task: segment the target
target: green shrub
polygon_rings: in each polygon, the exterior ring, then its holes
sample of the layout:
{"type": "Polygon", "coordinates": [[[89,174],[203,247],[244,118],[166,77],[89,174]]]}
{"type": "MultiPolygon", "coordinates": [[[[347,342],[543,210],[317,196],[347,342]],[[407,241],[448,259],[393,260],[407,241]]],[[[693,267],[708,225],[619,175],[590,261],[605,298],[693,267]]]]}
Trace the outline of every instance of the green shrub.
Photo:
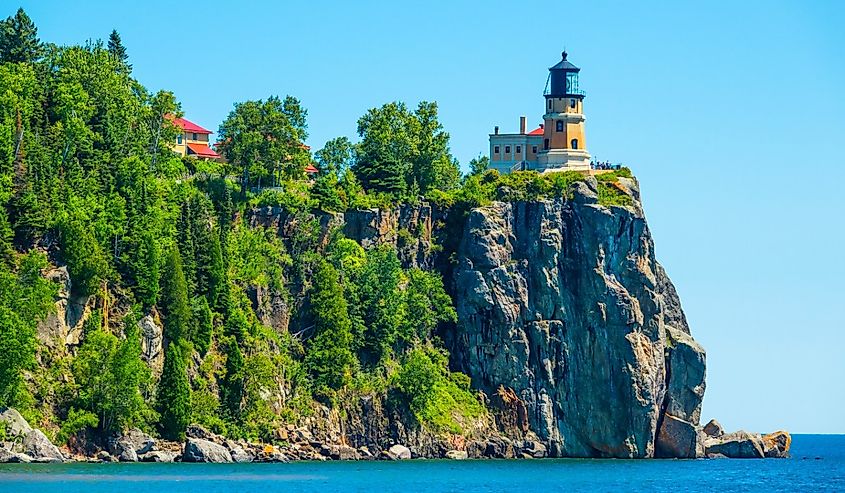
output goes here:
{"type": "Polygon", "coordinates": [[[66,444],[70,438],[86,428],[94,429],[98,427],[99,423],[99,419],[95,414],[88,411],[71,408],[68,413],[67,417],[62,423],[59,431],[57,435],[57,441],[61,444],[66,444]]]}

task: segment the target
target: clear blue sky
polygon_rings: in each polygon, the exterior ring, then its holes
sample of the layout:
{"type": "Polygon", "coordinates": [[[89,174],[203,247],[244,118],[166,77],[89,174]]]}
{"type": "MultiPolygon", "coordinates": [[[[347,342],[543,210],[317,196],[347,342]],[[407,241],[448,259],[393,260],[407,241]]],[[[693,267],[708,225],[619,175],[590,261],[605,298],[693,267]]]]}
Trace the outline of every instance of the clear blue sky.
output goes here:
{"type": "Polygon", "coordinates": [[[455,154],[463,163],[487,149],[487,135],[496,124],[504,131],[516,131],[520,114],[540,122],[547,68],[558,61],[564,45],[581,71],[581,87],[586,90],[587,148],[594,156],[628,164],[639,177],[657,254],[677,286],[694,335],[709,352],[704,418],[716,417],[729,429],[771,430],[785,427],[794,432],[845,433],[845,128],[845,3],[837,1],[583,2],[426,2],[414,7],[395,2],[287,2],[263,1],[176,3],[161,1],[121,2],[2,1],[6,16],[21,3],[38,25],[42,39],[60,43],[78,43],[90,38],[106,38],[113,27],[122,34],[138,78],[149,88],[174,90],[188,118],[215,130],[235,101],[290,94],[300,98],[309,111],[310,143],[315,150],[335,135],[355,137],[356,121],[368,108],[393,100],[437,100],[455,154]]]}

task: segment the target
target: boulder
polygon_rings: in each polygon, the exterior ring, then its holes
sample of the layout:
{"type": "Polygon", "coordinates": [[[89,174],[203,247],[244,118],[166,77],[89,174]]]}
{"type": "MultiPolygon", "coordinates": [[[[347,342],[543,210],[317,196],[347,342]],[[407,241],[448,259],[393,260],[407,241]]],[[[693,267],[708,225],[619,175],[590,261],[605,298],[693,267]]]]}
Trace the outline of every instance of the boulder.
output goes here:
{"type": "Polygon", "coordinates": [[[468,458],[468,453],[464,450],[450,450],[446,452],[445,457],[452,460],[464,460],[468,458]]]}
{"type": "Polygon", "coordinates": [[[718,438],[708,438],[704,443],[706,453],[708,457],[712,455],[721,455],[731,458],[765,458],[764,447],[762,437],[758,434],[754,434],[743,431],[731,433],[718,438]]]}
{"type": "Polygon", "coordinates": [[[703,432],[709,437],[713,437],[717,438],[724,435],[724,430],[721,424],[715,419],[711,419],[703,428],[703,432]]]}
{"type": "Polygon", "coordinates": [[[128,439],[124,437],[120,437],[109,444],[109,451],[112,456],[116,457],[119,462],[138,462],[138,455],[132,442],[128,439]]]}
{"type": "Polygon", "coordinates": [[[411,452],[409,448],[401,444],[397,444],[390,447],[385,453],[387,458],[391,460],[402,460],[411,459],[411,452]]]}
{"type": "Polygon", "coordinates": [[[38,429],[33,429],[26,434],[22,444],[24,452],[35,460],[63,461],[64,457],[56,446],[38,429]]]}
{"type": "Polygon", "coordinates": [[[237,444],[227,442],[227,447],[230,453],[232,460],[237,463],[244,463],[251,462],[255,459],[252,453],[247,452],[244,448],[237,444]]]}
{"type": "Polygon", "coordinates": [[[191,438],[196,438],[211,441],[217,441],[220,437],[210,431],[201,425],[197,424],[190,424],[186,429],[186,437],[191,438]]]}
{"type": "Polygon", "coordinates": [[[489,458],[514,458],[515,456],[512,443],[508,439],[501,437],[495,437],[487,441],[483,455],[489,458]]]}
{"type": "Polygon", "coordinates": [[[693,424],[669,414],[665,414],[659,430],[656,442],[655,454],[657,457],[670,458],[697,458],[704,456],[703,444],[699,436],[699,432],[693,424]]]}
{"type": "Polygon", "coordinates": [[[27,463],[32,462],[32,458],[26,454],[15,452],[7,449],[3,447],[0,447],[0,463],[27,463]]]}
{"type": "Polygon", "coordinates": [[[330,456],[334,460],[358,460],[359,456],[358,452],[355,448],[345,445],[337,445],[330,447],[330,456]]]}
{"type": "Polygon", "coordinates": [[[785,431],[776,431],[776,432],[762,436],[764,455],[768,458],[783,458],[788,457],[791,444],[791,435],[785,431]]]}
{"type": "Polygon", "coordinates": [[[666,325],[666,333],[668,338],[667,377],[667,385],[666,400],[664,412],[675,417],[697,426],[700,421],[701,406],[705,390],[705,361],[706,357],[704,349],[687,333],[682,330],[666,325]]]}
{"type": "Polygon", "coordinates": [[[166,451],[150,451],[138,457],[141,462],[174,462],[178,454],[172,452],[166,451]]]}
{"type": "Polygon", "coordinates": [[[0,422],[5,423],[7,435],[13,437],[24,436],[33,430],[28,423],[16,409],[7,407],[0,408],[0,422]]]}
{"type": "Polygon", "coordinates": [[[523,442],[522,450],[521,448],[522,453],[534,458],[541,458],[547,456],[547,451],[546,446],[542,443],[538,441],[534,440],[527,440],[523,442]]]}
{"type": "Polygon", "coordinates": [[[183,462],[229,463],[234,461],[229,451],[223,446],[210,441],[198,438],[187,438],[182,458],[183,462]]]}

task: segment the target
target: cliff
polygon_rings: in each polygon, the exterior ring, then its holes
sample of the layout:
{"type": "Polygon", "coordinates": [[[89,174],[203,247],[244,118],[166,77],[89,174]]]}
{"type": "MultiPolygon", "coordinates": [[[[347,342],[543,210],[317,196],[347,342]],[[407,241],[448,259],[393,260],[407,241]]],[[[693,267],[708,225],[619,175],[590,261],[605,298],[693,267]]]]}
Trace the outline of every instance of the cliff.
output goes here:
{"type": "MultiPolygon", "coordinates": [[[[397,444],[407,445],[409,455],[429,457],[611,457],[621,458],[730,456],[735,457],[784,456],[789,449],[789,434],[760,435],[741,432],[726,435],[715,422],[699,426],[706,370],[704,349],[693,339],[674,286],[656,257],[635,179],[619,177],[614,186],[630,199],[627,206],[602,204],[599,183],[593,177],[573,183],[562,197],[524,201],[496,202],[477,208],[439,207],[426,203],[343,213],[291,212],[277,206],[253,209],[242,219],[251,228],[267,229],[294,251],[304,230],[312,231],[314,248],[322,252],[336,231],[367,249],[382,245],[392,246],[403,266],[439,272],[455,307],[457,322],[440,324],[437,334],[450,354],[449,369],[467,374],[487,413],[461,422],[461,432],[432,429],[416,421],[406,405],[382,390],[366,391],[349,389],[338,394],[335,409],[314,402],[311,410],[275,431],[275,438],[287,446],[278,448],[228,440],[198,427],[191,427],[181,460],[202,460],[205,452],[211,457],[248,457],[253,460],[386,457],[404,456],[397,444]]],[[[84,334],[82,327],[94,308],[92,300],[71,296],[71,279],[63,266],[46,273],[60,284],[56,312],[39,324],[43,364],[75,350],[84,334]]],[[[290,295],[256,285],[246,292],[257,320],[279,333],[308,338],[307,279],[291,279],[290,295]]],[[[161,371],[165,341],[158,312],[154,309],[139,320],[142,356],[156,378],[161,371]]],[[[163,442],[159,450],[138,445],[138,460],[178,460],[181,445],[163,442]]],[[[279,381],[278,389],[263,389],[268,402],[283,401],[290,392],[289,383],[279,381]]],[[[195,352],[189,374],[198,379],[203,358],[195,352]]],[[[111,438],[108,448],[114,457],[126,457],[114,444],[131,438],[111,438]]],[[[119,291],[109,310],[122,305],[119,291]]],[[[98,450],[88,444],[76,449],[98,450]]]]}

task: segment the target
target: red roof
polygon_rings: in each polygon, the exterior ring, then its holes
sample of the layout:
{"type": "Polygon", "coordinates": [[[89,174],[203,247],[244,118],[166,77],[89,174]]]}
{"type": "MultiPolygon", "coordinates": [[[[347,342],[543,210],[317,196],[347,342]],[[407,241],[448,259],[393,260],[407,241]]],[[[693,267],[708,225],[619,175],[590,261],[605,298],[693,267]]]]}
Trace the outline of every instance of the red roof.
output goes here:
{"type": "Polygon", "coordinates": [[[173,119],[174,124],[181,128],[186,132],[202,134],[211,134],[212,132],[186,119],[182,118],[173,119]]]}
{"type": "Polygon", "coordinates": [[[310,164],[305,167],[305,172],[310,174],[311,173],[318,173],[319,171],[316,167],[310,164]]]}
{"type": "Polygon", "coordinates": [[[218,158],[221,156],[205,144],[200,144],[186,143],[190,154],[191,154],[203,157],[214,158],[218,158]]]}
{"type": "Polygon", "coordinates": [[[544,128],[541,126],[534,130],[533,130],[526,135],[543,135],[544,133],[544,128]]]}

